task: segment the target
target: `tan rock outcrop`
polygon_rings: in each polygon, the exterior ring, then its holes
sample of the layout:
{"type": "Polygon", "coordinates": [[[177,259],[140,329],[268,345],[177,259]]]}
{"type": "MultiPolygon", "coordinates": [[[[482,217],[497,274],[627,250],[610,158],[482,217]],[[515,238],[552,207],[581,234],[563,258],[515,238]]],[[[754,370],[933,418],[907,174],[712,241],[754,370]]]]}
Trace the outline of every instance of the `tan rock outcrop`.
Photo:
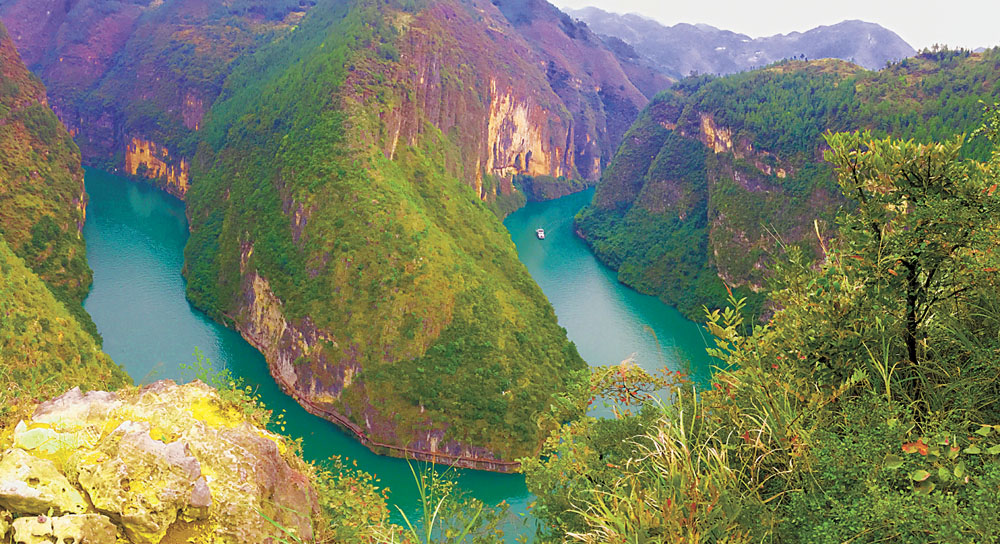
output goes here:
{"type": "Polygon", "coordinates": [[[28,514],[47,514],[50,510],[58,513],[82,513],[87,511],[88,506],[84,497],[56,467],[52,461],[33,456],[18,448],[13,448],[6,451],[0,461],[0,506],[11,511],[28,514]]]}
{"type": "Polygon", "coordinates": [[[116,544],[117,529],[110,519],[105,516],[97,514],[87,514],[85,515],[70,515],[51,518],[43,515],[18,518],[12,523],[14,542],[20,544],[116,544]]]}
{"type": "Polygon", "coordinates": [[[125,421],[100,443],[93,462],[79,466],[79,481],[97,509],[119,520],[132,542],[154,544],[161,541],[170,527],[189,506],[201,508],[211,501],[199,500],[197,505],[192,504],[196,485],[205,486],[199,462],[190,453],[184,443],[176,441],[165,444],[150,437],[150,423],[125,421]]]}
{"type": "Polygon", "coordinates": [[[543,135],[543,125],[537,121],[544,118],[547,126],[548,113],[535,106],[525,99],[520,99],[509,89],[499,89],[495,80],[490,83],[490,102],[487,145],[489,152],[485,169],[492,174],[505,177],[517,174],[536,176],[546,175],[555,177],[572,175],[571,167],[573,154],[571,128],[567,140],[569,148],[554,145],[543,135]]]}
{"type": "Polygon", "coordinates": [[[126,147],[125,160],[125,169],[130,175],[144,177],[162,182],[166,191],[180,198],[184,198],[189,187],[189,164],[186,159],[181,159],[176,165],[172,163],[171,156],[168,149],[153,142],[136,137],[133,137],[126,147]]]}

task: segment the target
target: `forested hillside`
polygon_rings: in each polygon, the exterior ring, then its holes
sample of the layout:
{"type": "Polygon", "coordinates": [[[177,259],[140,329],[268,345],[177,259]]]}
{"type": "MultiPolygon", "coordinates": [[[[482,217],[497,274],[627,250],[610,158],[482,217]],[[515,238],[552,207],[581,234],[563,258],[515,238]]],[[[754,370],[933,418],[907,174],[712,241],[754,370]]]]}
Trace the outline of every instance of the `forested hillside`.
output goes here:
{"type": "Polygon", "coordinates": [[[10,249],[0,235],[0,429],[13,425],[15,417],[23,417],[23,410],[38,399],[47,399],[77,385],[89,389],[116,388],[130,383],[130,379],[100,348],[88,331],[82,327],[64,303],[56,300],[43,282],[10,249]]]}
{"type": "Polygon", "coordinates": [[[11,247],[45,283],[87,331],[97,338],[96,328],[81,306],[91,283],[91,272],[86,260],[82,231],[86,204],[79,150],[49,107],[45,88],[40,81],[25,68],[5,28],[0,24],[0,151],[0,233],[11,247]]]}
{"type": "Polygon", "coordinates": [[[0,428],[4,428],[28,405],[36,399],[58,394],[75,385],[91,388],[124,386],[130,379],[101,350],[95,327],[81,305],[91,283],[91,271],[86,262],[85,245],[80,232],[84,219],[85,199],[79,151],[47,105],[45,87],[25,68],[5,29],[0,23],[0,428]]]}
{"type": "MultiPolygon", "coordinates": [[[[714,306],[725,297],[724,284],[741,288],[740,293],[750,297],[749,313],[760,314],[771,263],[784,246],[798,245],[811,258],[823,255],[815,226],[827,233],[837,210],[847,203],[837,192],[831,167],[822,161],[825,132],[864,129],[927,143],[972,131],[981,123],[981,99],[991,103],[1000,95],[1000,52],[931,51],[874,73],[841,61],[785,62],[763,70],[717,79],[705,77],[687,79],[655,99],[632,128],[598,188],[593,204],[578,215],[577,226],[600,259],[617,269],[621,281],[679,307],[688,316],[697,317],[703,304],[714,306]]],[[[963,145],[963,156],[982,159],[989,154],[985,141],[972,140],[963,145]]]]}

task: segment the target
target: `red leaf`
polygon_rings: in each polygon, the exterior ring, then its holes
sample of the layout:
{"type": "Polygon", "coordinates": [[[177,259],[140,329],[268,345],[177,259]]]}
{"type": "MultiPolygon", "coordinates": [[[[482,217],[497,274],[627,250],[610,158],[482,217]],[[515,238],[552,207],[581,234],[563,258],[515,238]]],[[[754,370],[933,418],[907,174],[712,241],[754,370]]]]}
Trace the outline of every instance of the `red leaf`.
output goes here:
{"type": "Polygon", "coordinates": [[[922,439],[919,439],[915,442],[905,443],[902,445],[902,449],[905,453],[910,454],[919,452],[921,455],[926,456],[928,452],[928,446],[923,443],[922,439]]]}

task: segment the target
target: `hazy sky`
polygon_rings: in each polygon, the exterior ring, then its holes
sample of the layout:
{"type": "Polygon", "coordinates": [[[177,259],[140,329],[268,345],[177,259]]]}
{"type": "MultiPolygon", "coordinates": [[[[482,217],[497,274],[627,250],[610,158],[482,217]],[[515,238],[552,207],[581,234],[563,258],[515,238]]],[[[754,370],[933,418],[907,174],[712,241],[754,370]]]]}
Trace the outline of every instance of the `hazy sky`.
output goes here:
{"type": "Polygon", "coordinates": [[[806,30],[822,25],[832,24],[847,19],[859,19],[880,24],[894,31],[918,50],[938,43],[971,49],[1000,45],[1000,0],[825,0],[821,2],[805,0],[549,0],[558,6],[572,8],[591,6],[618,13],[639,13],[670,26],[679,22],[704,23],[756,37],[806,30]]]}

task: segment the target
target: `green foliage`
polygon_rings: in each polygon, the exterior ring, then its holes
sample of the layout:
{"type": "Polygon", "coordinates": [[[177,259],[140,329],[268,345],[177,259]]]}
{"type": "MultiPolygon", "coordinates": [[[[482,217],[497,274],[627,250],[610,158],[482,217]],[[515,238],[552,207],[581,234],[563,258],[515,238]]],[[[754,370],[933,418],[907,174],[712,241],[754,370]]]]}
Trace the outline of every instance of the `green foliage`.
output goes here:
{"type": "MultiPolygon", "coordinates": [[[[816,267],[795,247],[788,248],[788,260],[775,263],[774,319],[750,333],[742,312],[745,301],[730,297],[728,310],[704,310],[715,345],[708,351],[720,360],[710,391],[697,392],[675,387],[668,391],[669,405],[649,404],[638,414],[605,421],[586,419],[564,426],[547,442],[551,458],[525,464],[529,488],[539,496],[538,513],[554,537],[586,542],[950,542],[994,542],[1000,522],[996,505],[1000,480],[1000,378],[1000,288],[996,272],[1000,269],[1000,198],[997,154],[987,163],[962,158],[963,139],[926,144],[855,133],[827,136],[843,195],[857,204],[838,218],[840,229],[833,239],[820,235],[826,260],[816,267]],[[626,429],[626,438],[611,434],[615,429],[626,429]],[[609,442],[635,445],[624,450],[609,442]]],[[[990,111],[985,133],[996,142],[997,112],[990,111]]]]}
{"type": "MultiPolygon", "coordinates": [[[[388,489],[378,487],[379,480],[370,474],[358,469],[356,460],[349,464],[338,456],[312,467],[312,485],[316,491],[323,515],[315,521],[315,542],[337,544],[493,544],[504,542],[504,531],[499,527],[509,508],[503,503],[495,507],[488,507],[459,488],[448,472],[441,473],[431,464],[417,469],[410,465],[420,500],[421,513],[418,519],[412,520],[400,509],[405,527],[390,523],[387,505],[388,489]]],[[[285,536],[278,541],[287,544],[299,544],[305,541],[261,512],[265,520],[284,532],[285,536]]]]}
{"type": "MultiPolygon", "coordinates": [[[[656,125],[653,135],[632,133],[620,150],[620,156],[609,170],[609,176],[638,176],[640,190],[635,198],[636,205],[629,208],[590,206],[579,213],[575,221],[598,258],[618,271],[619,280],[644,293],[658,296],[688,316],[697,315],[706,300],[724,300],[727,288],[705,257],[709,253],[708,195],[706,173],[706,150],[697,142],[683,138],[656,125]],[[644,163],[634,155],[652,152],[646,142],[657,142],[658,149],[646,172],[633,171],[635,165],[644,163]],[[628,172],[621,171],[629,163],[628,172]]],[[[752,298],[753,303],[747,310],[748,315],[761,315],[763,298],[746,288],[737,289],[740,295],[752,298]]]]}
{"type": "Polygon", "coordinates": [[[447,473],[440,473],[432,466],[423,467],[418,471],[410,464],[419,495],[422,512],[420,523],[415,526],[404,512],[399,509],[407,529],[398,541],[395,533],[382,534],[380,540],[388,544],[402,543],[425,544],[458,544],[468,542],[472,544],[489,544],[503,541],[504,532],[498,527],[507,509],[505,503],[496,508],[489,508],[477,499],[471,498],[457,488],[455,481],[449,478],[447,473]]]}
{"type": "Polygon", "coordinates": [[[893,354],[889,359],[906,361],[898,370],[902,379],[908,380],[908,390],[912,395],[929,385],[917,379],[917,370],[926,354],[929,330],[944,315],[954,315],[956,308],[968,306],[977,289],[996,284],[996,273],[987,271],[980,253],[996,243],[996,218],[1000,213],[1000,204],[989,189],[992,182],[997,179],[997,166],[958,160],[964,139],[957,138],[942,144],[924,145],[887,139],[876,140],[868,133],[829,135],[828,159],[836,165],[844,194],[856,202],[856,211],[842,216],[840,234],[846,244],[836,250],[851,261],[852,271],[865,278],[871,313],[880,316],[880,322],[892,335],[905,340],[905,353],[893,354]]]}
{"type": "Polygon", "coordinates": [[[89,290],[92,274],[86,260],[84,242],[78,230],[83,221],[83,172],[80,166],[80,152],[65,129],[48,106],[37,99],[45,94],[45,88],[21,63],[4,30],[0,48],[4,70],[0,80],[0,226],[0,233],[11,247],[46,284],[49,289],[87,332],[100,342],[96,326],[80,304],[89,290]]]}
{"type": "Polygon", "coordinates": [[[16,256],[0,235],[0,429],[8,428],[24,415],[23,411],[32,407],[35,402],[48,399],[77,386],[86,389],[115,389],[129,383],[129,378],[99,347],[62,303],[55,298],[36,274],[27,267],[22,259],[16,256]]]}
{"type": "Polygon", "coordinates": [[[513,184],[517,189],[525,194],[528,200],[536,201],[549,200],[584,190],[587,186],[584,180],[567,178],[563,176],[556,177],[544,175],[540,176],[520,175],[514,175],[513,184]]]}

